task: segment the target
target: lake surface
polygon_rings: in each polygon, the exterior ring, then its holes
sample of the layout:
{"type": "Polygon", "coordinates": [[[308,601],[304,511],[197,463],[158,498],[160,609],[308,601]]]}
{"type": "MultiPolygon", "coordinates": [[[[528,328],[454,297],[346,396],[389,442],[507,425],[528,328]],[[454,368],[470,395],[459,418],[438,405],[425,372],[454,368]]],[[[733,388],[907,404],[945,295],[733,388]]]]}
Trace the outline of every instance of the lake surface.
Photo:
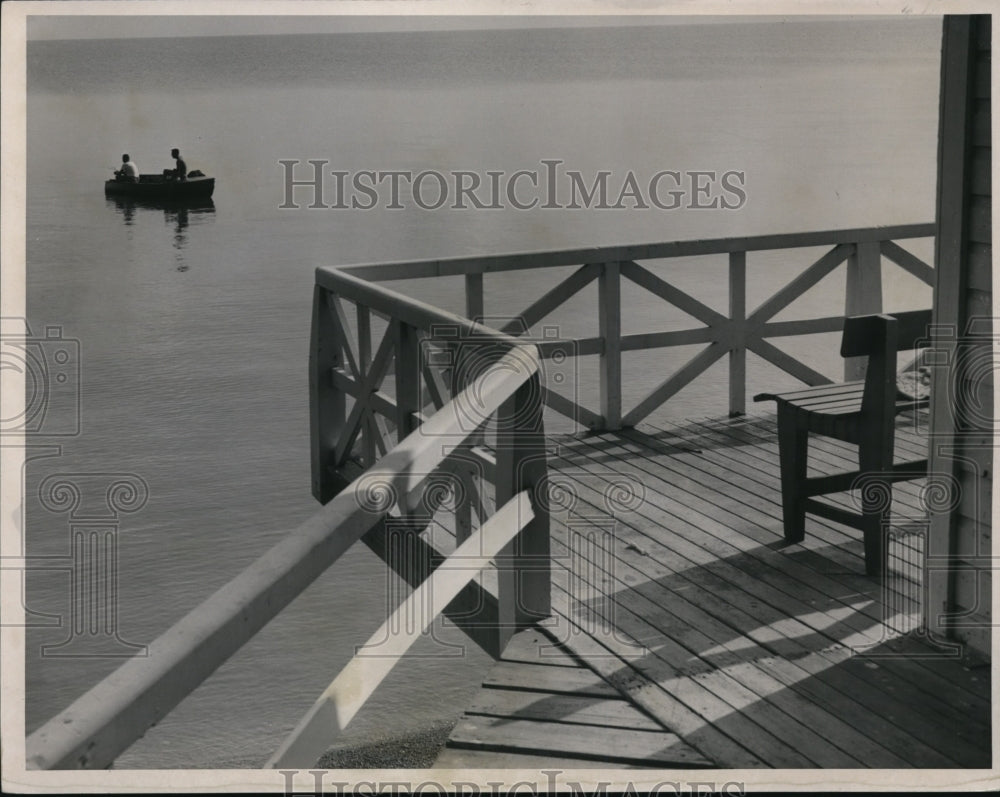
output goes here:
{"type": "MultiPolygon", "coordinates": [[[[313,270],[315,266],[931,221],[934,211],[940,20],[793,22],[573,29],[36,41],[28,49],[27,285],[29,322],[36,337],[51,325],[80,342],[80,435],[58,439],[60,455],[33,460],[26,479],[29,553],[66,559],[69,535],[67,514],[46,510],[37,499],[38,484],[55,473],[134,474],[149,488],[145,506],[120,518],[118,623],[122,639],[144,645],[245,567],[317,508],[309,493],[307,358],[313,270]],[[285,208],[284,160],[326,159],[331,170],[537,170],[542,159],[557,159],[591,179],[603,169],[620,181],[629,170],[648,177],[661,169],[743,172],[747,201],[737,210],[465,209],[308,209],[308,189],[296,189],[302,208],[285,208]],[[122,206],[104,198],[100,186],[127,151],[145,173],[171,167],[170,148],[181,147],[188,165],[218,178],[213,208],[184,210],[122,206]]],[[[120,768],[260,766],[358,646],[377,628],[400,592],[374,556],[359,545],[117,763],[120,768]]],[[[489,665],[476,649],[460,657],[424,639],[352,724],[347,740],[361,742],[454,719],[489,665]]],[[[60,658],[38,652],[67,638],[67,628],[35,627],[28,633],[27,728],[37,727],[121,662],[112,658],[60,658]]],[[[659,271],[712,307],[727,309],[725,258],[668,263],[659,271]]],[[[726,411],[725,361],[674,398],[656,417],[677,419],[726,411]]],[[[511,273],[487,278],[487,314],[515,315],[557,278],[511,273]]],[[[749,257],[749,310],[817,256],[810,252],[749,257]]],[[[625,360],[626,402],[636,400],[694,352],[685,349],[625,360]]],[[[625,332],[687,327],[691,321],[649,295],[626,289],[625,332]]],[[[66,615],[71,583],[65,570],[31,573],[26,600],[32,612],[66,615]]],[[[780,318],[822,316],[843,311],[843,275],[826,279],[780,318]]],[[[897,269],[886,270],[886,310],[927,306],[930,292],[897,269]]],[[[830,335],[788,342],[786,348],[836,377],[839,361],[830,335]]],[[[407,293],[452,310],[463,308],[458,282],[408,284],[407,293]]],[[[566,306],[555,320],[569,336],[596,328],[593,296],[566,306]]],[[[751,356],[749,392],[794,382],[751,356]]],[[[930,259],[927,241],[913,250],[930,259]]]]}

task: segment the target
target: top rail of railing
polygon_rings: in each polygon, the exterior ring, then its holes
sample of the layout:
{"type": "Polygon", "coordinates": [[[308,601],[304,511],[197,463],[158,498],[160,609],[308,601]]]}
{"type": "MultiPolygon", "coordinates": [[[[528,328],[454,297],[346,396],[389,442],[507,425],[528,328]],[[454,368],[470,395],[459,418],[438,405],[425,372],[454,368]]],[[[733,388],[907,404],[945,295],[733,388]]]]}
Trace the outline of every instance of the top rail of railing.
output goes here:
{"type": "MultiPolygon", "coordinates": [[[[595,263],[700,256],[705,255],[848,244],[931,237],[935,235],[936,226],[932,223],[914,224],[747,236],[557,250],[550,250],[494,255],[412,260],[373,264],[354,264],[335,267],[337,271],[359,276],[371,281],[381,281],[493,273],[502,271],[595,263]]],[[[335,270],[329,266],[319,271],[335,270]]]]}
{"type": "Polygon", "coordinates": [[[436,307],[370,281],[355,270],[321,267],[316,269],[316,285],[339,295],[348,295],[352,301],[390,317],[410,327],[423,330],[444,326],[453,328],[462,335],[479,339],[488,339],[507,346],[523,346],[525,342],[514,336],[492,328],[477,321],[436,307]]]}
{"type": "MultiPolygon", "coordinates": [[[[589,283],[598,282],[598,335],[571,339],[544,337],[535,340],[544,360],[591,355],[600,356],[600,408],[596,411],[548,386],[543,386],[547,406],[585,427],[607,429],[634,426],[723,357],[729,355],[729,413],[736,415],[746,412],[746,355],[748,351],[811,386],[831,379],[772,343],[767,339],[840,331],[846,316],[882,312],[882,263],[887,260],[932,287],[935,280],[934,269],[896,241],[935,237],[935,223],[913,224],[475,256],[318,268],[317,287],[329,292],[335,304],[347,299],[359,309],[359,338],[370,339],[369,310],[423,333],[450,328],[460,340],[501,340],[504,334],[531,338],[526,333],[589,283]],[[473,322],[484,315],[484,274],[576,266],[577,270],[540,296],[532,295],[532,303],[498,330],[473,322]],[[711,307],[639,262],[714,255],[728,256],[729,313],[711,307]],[[704,344],[705,348],[670,374],[630,408],[623,406],[622,356],[624,352],[704,344]],[[748,253],[809,248],[827,250],[755,309],[747,306],[748,253]],[[622,282],[626,279],[692,318],[697,325],[681,330],[672,326],[639,334],[623,334],[622,282]],[[845,262],[847,273],[843,312],[825,317],[774,321],[775,316],[845,262]],[[449,313],[382,286],[378,282],[465,276],[465,317],[449,313]]],[[[368,389],[340,368],[333,387],[365,402],[368,389]]],[[[845,379],[857,378],[863,365],[857,358],[845,362],[845,379]]],[[[372,400],[383,410],[393,409],[394,402],[381,393],[372,400]]],[[[341,307],[343,334],[348,337],[346,317],[341,307]]]]}
{"type": "MultiPolygon", "coordinates": [[[[544,458],[536,458],[532,469],[523,468],[518,455],[535,449],[544,434],[538,409],[524,403],[537,379],[540,359],[535,348],[518,344],[425,422],[419,432],[407,434],[371,469],[343,486],[324,506],[243,571],[152,642],[145,657],[133,657],[34,732],[26,739],[25,764],[34,769],[103,769],[196,688],[358,540],[386,549],[390,512],[396,505],[407,507],[429,478],[448,466],[458,444],[494,416],[511,430],[511,444],[498,452],[498,467],[507,475],[498,491],[498,506],[514,506],[491,525],[504,548],[504,565],[497,596],[470,582],[477,570],[468,568],[449,583],[453,593],[464,602],[457,613],[467,614],[463,606],[485,604],[492,609],[492,622],[479,625],[479,639],[492,636],[488,648],[497,655],[514,630],[534,616],[548,616],[548,516],[529,493],[544,474],[544,458]],[[452,440],[452,446],[442,446],[440,440],[452,440]]],[[[436,551],[419,564],[427,570],[416,574],[423,581],[448,557],[436,551]]],[[[415,539],[422,531],[417,520],[395,530],[415,539]]],[[[368,694],[381,679],[370,682],[368,694]]],[[[448,613],[451,603],[437,609],[448,613]]]]}

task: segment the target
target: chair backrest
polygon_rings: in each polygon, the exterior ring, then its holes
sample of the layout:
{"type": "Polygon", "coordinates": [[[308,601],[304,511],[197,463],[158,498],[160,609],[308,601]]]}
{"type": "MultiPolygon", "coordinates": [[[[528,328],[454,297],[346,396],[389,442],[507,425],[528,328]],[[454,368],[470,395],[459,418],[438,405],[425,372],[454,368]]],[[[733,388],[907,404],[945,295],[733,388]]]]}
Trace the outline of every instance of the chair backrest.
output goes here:
{"type": "Polygon", "coordinates": [[[932,310],[923,310],[900,313],[851,317],[845,320],[841,351],[842,356],[847,357],[867,355],[868,359],[861,409],[863,421],[868,425],[864,434],[882,436],[891,441],[897,394],[896,377],[897,351],[929,346],[929,327],[932,317],[932,310]]]}
{"type": "Polygon", "coordinates": [[[840,356],[849,357],[869,355],[884,349],[886,337],[891,323],[895,322],[896,339],[892,349],[899,351],[930,346],[930,326],[932,318],[932,310],[924,310],[875,315],[856,316],[845,319],[840,356]]]}

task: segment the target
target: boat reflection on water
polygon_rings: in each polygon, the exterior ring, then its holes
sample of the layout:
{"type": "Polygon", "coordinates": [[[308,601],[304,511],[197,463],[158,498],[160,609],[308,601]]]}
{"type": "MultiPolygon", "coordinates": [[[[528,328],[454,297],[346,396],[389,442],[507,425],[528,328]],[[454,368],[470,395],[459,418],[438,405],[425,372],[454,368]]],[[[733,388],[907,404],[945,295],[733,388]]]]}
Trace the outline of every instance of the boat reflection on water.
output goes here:
{"type": "Polygon", "coordinates": [[[181,200],[144,200],[120,196],[108,196],[105,201],[120,214],[125,225],[130,226],[135,225],[140,215],[155,212],[162,213],[165,224],[173,229],[172,247],[176,250],[177,270],[186,272],[189,267],[184,258],[184,250],[188,243],[188,228],[193,220],[195,224],[207,222],[215,215],[215,204],[210,197],[181,200]]]}

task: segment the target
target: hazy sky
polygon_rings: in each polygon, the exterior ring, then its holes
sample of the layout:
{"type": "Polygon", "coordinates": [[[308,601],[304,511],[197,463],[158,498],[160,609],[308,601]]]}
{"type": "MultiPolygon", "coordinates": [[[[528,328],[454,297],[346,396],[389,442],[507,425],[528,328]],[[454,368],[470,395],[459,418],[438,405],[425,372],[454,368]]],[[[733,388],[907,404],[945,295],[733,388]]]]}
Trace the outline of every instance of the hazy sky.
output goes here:
{"type": "Polygon", "coordinates": [[[707,16],[574,16],[372,16],[335,15],[323,16],[185,16],[167,15],[145,16],[132,15],[100,16],[87,15],[45,16],[29,16],[27,35],[32,40],[39,39],[194,36],[199,35],[309,33],[375,31],[447,30],[582,26],[680,24],[715,22],[746,22],[783,19],[781,17],[707,16]]]}

